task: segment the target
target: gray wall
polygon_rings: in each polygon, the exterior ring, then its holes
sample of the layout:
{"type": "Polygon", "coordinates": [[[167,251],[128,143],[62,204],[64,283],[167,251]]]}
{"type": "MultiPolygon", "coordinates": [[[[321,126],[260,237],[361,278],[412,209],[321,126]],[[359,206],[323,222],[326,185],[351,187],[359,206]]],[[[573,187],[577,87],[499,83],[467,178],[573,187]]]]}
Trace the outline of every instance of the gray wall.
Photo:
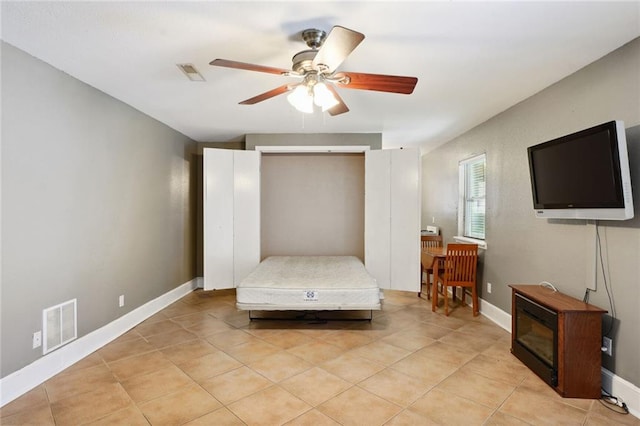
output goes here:
{"type": "MultiPolygon", "coordinates": [[[[261,242],[262,258],[271,255],[311,255],[349,254],[364,258],[364,159],[362,155],[329,154],[323,155],[263,155],[262,175],[267,179],[262,183],[261,242]],[[315,191],[315,197],[297,197],[300,191],[304,192],[315,191]],[[287,192],[278,192],[278,186],[287,185],[287,192]],[[280,203],[288,203],[288,209],[281,208],[280,203]],[[287,215],[287,220],[283,220],[283,210],[287,215]]],[[[333,133],[329,134],[246,134],[246,150],[253,150],[258,146],[367,146],[371,149],[382,149],[382,133],[333,133]]]]}
{"type": "Polygon", "coordinates": [[[273,255],[354,255],[364,261],[364,154],[263,154],[261,168],[261,258],[273,255]]]}
{"type": "Polygon", "coordinates": [[[78,298],[78,336],[86,334],[193,278],[195,269],[195,188],[189,176],[194,168],[195,142],[126,105],[7,44],[2,43],[2,193],[1,376],[5,376],[29,364],[41,356],[41,349],[32,349],[32,333],[41,329],[42,309],[73,298],[78,298]],[[118,297],[125,294],[125,307],[118,308],[118,297]]]}
{"type": "MultiPolygon", "coordinates": [[[[481,297],[507,312],[511,312],[509,283],[537,284],[542,281],[552,282],[561,291],[579,299],[584,296],[590,250],[593,228],[584,221],[541,220],[534,217],[531,194],[526,147],[614,119],[624,120],[628,136],[636,218],[624,222],[600,221],[600,232],[605,251],[605,265],[610,283],[618,320],[614,332],[614,357],[603,356],[603,366],[640,387],[640,214],[640,128],[634,126],[640,125],[640,38],[630,43],[433,151],[423,156],[423,197],[422,226],[430,225],[434,217],[447,241],[457,233],[457,206],[458,162],[476,153],[487,152],[487,200],[486,239],[488,247],[484,255],[481,297]],[[492,294],[486,292],[486,282],[492,282],[492,294]]],[[[591,303],[611,311],[600,270],[598,275],[597,292],[591,294],[591,303]]]]}

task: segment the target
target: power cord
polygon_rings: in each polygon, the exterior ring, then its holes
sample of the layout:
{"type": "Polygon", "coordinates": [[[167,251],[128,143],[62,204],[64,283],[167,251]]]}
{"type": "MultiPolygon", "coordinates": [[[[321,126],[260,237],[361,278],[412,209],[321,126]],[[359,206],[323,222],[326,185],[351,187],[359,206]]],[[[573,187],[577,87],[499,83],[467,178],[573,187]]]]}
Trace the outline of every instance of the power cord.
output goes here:
{"type": "MultiPolygon", "coordinates": [[[[596,237],[596,247],[602,272],[603,280],[611,311],[611,320],[607,331],[603,336],[609,336],[613,329],[616,317],[616,312],[609,285],[610,284],[607,279],[602,251],[602,247],[599,229],[599,224],[597,220],[595,221],[596,237]]],[[[601,387],[602,393],[600,403],[606,408],[619,414],[627,415],[629,414],[629,410],[626,404],[622,399],[612,395],[602,388],[601,387]]],[[[584,301],[588,302],[590,293],[590,289],[586,289],[584,301]]]]}
{"type": "Polygon", "coordinates": [[[601,241],[599,231],[599,225],[597,220],[595,224],[596,228],[596,242],[599,255],[599,259],[602,271],[603,280],[605,288],[608,298],[611,311],[611,320],[608,329],[603,335],[609,337],[613,329],[615,323],[616,317],[616,311],[615,307],[609,287],[609,283],[607,279],[607,275],[604,266],[604,262],[602,252],[601,241]]]}
{"type": "Polygon", "coordinates": [[[619,414],[627,415],[629,414],[629,410],[625,402],[621,399],[617,397],[611,395],[606,391],[602,387],[602,393],[601,397],[600,402],[604,407],[619,414]],[[612,406],[618,407],[622,409],[622,411],[609,407],[612,406]]]}
{"type": "Polygon", "coordinates": [[[539,283],[540,286],[552,289],[555,293],[556,292],[558,291],[556,287],[552,284],[551,283],[546,281],[543,281],[539,283]]]}

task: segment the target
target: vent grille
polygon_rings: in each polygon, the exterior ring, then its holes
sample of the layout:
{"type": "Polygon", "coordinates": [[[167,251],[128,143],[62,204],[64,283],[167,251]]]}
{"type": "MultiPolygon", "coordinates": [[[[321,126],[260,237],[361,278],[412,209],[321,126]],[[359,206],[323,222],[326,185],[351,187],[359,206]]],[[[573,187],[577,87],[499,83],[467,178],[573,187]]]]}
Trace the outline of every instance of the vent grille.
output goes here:
{"type": "Polygon", "coordinates": [[[73,299],[63,303],[43,310],[43,354],[46,354],[64,345],[77,338],[77,299],[73,299]]]}
{"type": "Polygon", "coordinates": [[[177,65],[186,76],[192,81],[199,81],[204,82],[205,80],[203,76],[200,73],[195,67],[193,64],[177,64],[177,65]]]}

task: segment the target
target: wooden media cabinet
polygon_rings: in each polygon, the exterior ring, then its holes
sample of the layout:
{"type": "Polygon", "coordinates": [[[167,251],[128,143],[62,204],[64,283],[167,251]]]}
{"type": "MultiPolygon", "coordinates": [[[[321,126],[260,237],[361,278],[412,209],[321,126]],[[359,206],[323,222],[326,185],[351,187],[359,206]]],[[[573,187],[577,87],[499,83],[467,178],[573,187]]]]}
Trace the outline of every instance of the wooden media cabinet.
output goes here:
{"type": "Polygon", "coordinates": [[[607,311],[541,285],[509,285],[512,289],[512,341],[511,352],[563,397],[600,399],[601,395],[601,339],[602,315],[607,311]]]}

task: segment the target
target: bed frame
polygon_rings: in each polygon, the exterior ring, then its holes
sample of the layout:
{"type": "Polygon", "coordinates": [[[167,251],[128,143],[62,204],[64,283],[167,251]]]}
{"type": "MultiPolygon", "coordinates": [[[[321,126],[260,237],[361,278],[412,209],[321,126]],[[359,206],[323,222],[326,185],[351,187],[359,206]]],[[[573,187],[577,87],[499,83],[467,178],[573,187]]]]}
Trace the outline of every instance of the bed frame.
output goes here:
{"type": "Polygon", "coordinates": [[[368,312],[364,310],[352,311],[341,310],[341,311],[316,310],[306,311],[279,311],[278,315],[274,315],[275,310],[267,311],[249,310],[249,317],[250,321],[258,321],[262,320],[275,321],[301,321],[313,324],[321,324],[330,321],[367,321],[371,322],[373,319],[373,310],[369,310],[367,316],[354,316],[349,314],[357,312],[368,312]],[[254,316],[253,312],[262,312],[264,316],[254,316]],[[330,315],[324,315],[325,313],[330,315]]]}

